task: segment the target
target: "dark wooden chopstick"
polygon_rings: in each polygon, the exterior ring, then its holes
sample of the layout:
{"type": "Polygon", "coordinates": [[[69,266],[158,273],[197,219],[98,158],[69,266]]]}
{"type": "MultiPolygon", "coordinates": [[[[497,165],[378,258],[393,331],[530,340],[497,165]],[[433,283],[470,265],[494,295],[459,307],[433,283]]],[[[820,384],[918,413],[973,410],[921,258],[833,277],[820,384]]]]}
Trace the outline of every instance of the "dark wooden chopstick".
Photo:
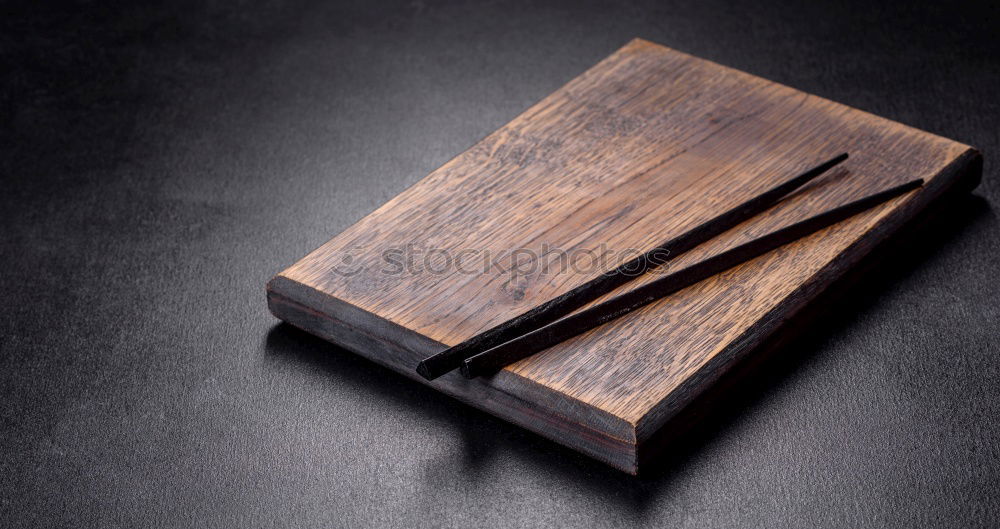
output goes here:
{"type": "Polygon", "coordinates": [[[466,359],[462,366],[462,373],[468,378],[484,375],[615,319],[675,292],[765,253],[823,229],[921,186],[923,181],[918,179],[840,206],[753,240],[656,280],[590,308],[564,318],[466,359]]]}
{"type": "Polygon", "coordinates": [[[768,209],[786,195],[848,158],[848,153],[842,153],[733,208],[698,226],[657,246],[636,258],[536,307],[422,361],[417,365],[417,372],[427,379],[431,380],[460,367],[465,359],[551,323],[641,275],[651,268],[661,265],[669,259],[705,242],[768,209]]]}

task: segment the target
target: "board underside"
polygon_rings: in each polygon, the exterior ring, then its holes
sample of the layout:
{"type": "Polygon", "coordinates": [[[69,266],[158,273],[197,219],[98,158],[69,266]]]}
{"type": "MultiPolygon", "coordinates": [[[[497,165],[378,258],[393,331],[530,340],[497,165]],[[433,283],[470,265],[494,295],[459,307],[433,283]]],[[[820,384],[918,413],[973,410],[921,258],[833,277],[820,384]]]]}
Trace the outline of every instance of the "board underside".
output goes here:
{"type": "MultiPolygon", "coordinates": [[[[982,157],[967,146],[646,41],[635,39],[281,273],[268,284],[268,306],[277,317],[448,394],[625,471],[636,473],[656,434],[690,402],[896,229],[955,184],[977,179],[982,157]],[[456,371],[429,383],[413,371],[422,359],[515,316],[680,233],[844,150],[851,158],[762,215],[671,261],[665,270],[677,269],[826,209],[915,178],[924,178],[926,186],[860,215],[697,284],[610,323],[509,366],[492,377],[466,380],[456,371]]],[[[620,288],[618,294],[660,276],[654,272],[620,288]]]]}

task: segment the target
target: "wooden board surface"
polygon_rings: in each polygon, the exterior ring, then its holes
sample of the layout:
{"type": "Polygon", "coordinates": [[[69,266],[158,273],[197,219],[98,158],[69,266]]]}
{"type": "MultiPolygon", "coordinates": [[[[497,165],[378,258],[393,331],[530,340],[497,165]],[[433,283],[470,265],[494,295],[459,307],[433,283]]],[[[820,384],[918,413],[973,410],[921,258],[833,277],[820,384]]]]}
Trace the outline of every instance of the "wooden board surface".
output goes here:
{"type": "Polygon", "coordinates": [[[925,187],[861,215],[698,284],[611,323],[514,364],[493,377],[468,381],[455,372],[428,384],[626,471],[635,472],[644,442],[739,358],[745,355],[874,246],[961,178],[975,178],[981,159],[973,148],[642,40],[637,38],[272,279],[268,286],[269,307],[276,316],[414,378],[416,362],[572,288],[640,251],[673,236],[843,150],[852,158],[763,215],[674,260],[667,269],[681,267],[819,211],[917,177],[927,179],[925,187]],[[415,257],[412,267],[399,266],[403,256],[415,257]],[[510,270],[515,249],[519,274],[510,270]]]}

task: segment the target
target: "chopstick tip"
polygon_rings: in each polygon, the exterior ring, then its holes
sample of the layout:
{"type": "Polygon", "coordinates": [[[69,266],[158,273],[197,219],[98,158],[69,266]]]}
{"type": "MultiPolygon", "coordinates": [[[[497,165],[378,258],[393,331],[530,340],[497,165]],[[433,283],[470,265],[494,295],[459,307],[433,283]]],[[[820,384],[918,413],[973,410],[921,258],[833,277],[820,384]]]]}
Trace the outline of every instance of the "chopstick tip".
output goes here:
{"type": "MultiPolygon", "coordinates": [[[[925,183],[922,178],[917,178],[899,185],[894,188],[896,190],[901,194],[916,189],[921,188],[925,183]]],[[[891,189],[887,191],[893,191],[891,189]]]]}
{"type": "Polygon", "coordinates": [[[805,182],[827,171],[833,167],[838,165],[849,158],[848,152],[843,152],[823,162],[817,166],[811,169],[798,178],[800,179],[805,178],[805,182]]]}

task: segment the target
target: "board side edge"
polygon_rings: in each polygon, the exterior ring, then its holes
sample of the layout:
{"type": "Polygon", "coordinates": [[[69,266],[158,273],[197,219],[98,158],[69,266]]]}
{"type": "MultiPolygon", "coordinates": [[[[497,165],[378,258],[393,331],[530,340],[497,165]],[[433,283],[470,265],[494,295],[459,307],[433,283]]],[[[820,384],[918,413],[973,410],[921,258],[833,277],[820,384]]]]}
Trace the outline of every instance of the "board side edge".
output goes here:
{"type": "Polygon", "coordinates": [[[268,308],[276,318],[470,405],[628,473],[637,474],[637,447],[634,425],[605,412],[512,373],[502,372],[491,378],[468,380],[455,372],[430,382],[419,376],[414,369],[415,360],[444,349],[445,345],[279,274],[266,284],[268,308]]]}
{"type": "Polygon", "coordinates": [[[937,199],[950,192],[970,192],[979,185],[982,175],[982,155],[976,148],[968,147],[927,182],[921,193],[897,207],[835,258],[825,265],[798,288],[714,357],[665,398],[648,410],[637,423],[637,443],[641,446],[662,428],[669,426],[671,420],[736,363],[750,355],[755,349],[780,330],[785,322],[793,317],[882,242],[896,232],[937,199]]]}

